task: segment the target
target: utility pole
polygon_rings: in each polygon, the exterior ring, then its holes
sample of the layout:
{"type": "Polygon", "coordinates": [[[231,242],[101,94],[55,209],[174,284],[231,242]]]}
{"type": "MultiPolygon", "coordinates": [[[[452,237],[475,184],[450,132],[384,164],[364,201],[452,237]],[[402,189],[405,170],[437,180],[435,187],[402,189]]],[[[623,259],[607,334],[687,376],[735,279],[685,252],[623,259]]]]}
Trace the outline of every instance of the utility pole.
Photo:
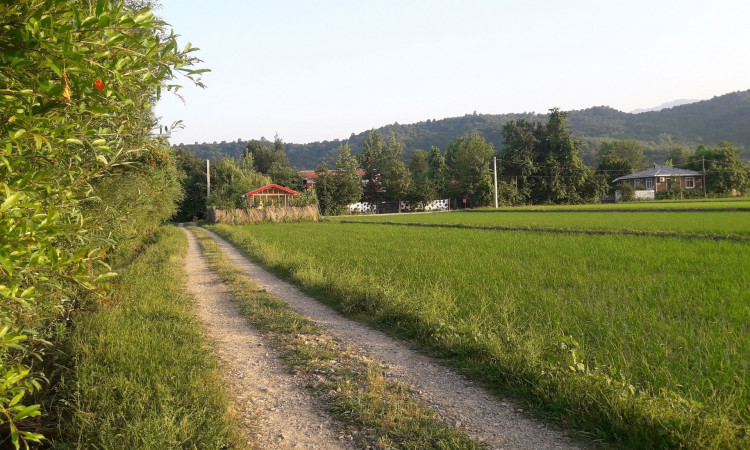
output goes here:
{"type": "Polygon", "coordinates": [[[497,157],[493,157],[493,163],[494,185],[494,204],[495,208],[498,208],[498,195],[497,174],[497,157]]]}
{"type": "Polygon", "coordinates": [[[707,197],[706,188],[705,159],[705,155],[703,155],[702,158],[702,174],[703,172],[702,179],[703,177],[702,182],[704,194],[704,198],[706,198],[707,197]]]}
{"type": "Polygon", "coordinates": [[[207,197],[210,197],[211,192],[210,175],[210,161],[208,158],[206,161],[206,165],[207,185],[207,197]]]}

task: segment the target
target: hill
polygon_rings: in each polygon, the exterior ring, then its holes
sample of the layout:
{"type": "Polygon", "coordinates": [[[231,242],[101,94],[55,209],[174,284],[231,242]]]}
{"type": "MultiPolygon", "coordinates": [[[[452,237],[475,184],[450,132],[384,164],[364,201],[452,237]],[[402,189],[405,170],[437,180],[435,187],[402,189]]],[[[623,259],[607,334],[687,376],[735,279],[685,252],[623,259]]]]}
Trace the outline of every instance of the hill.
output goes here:
{"type": "MultiPolygon", "coordinates": [[[[602,141],[617,139],[633,139],[641,142],[646,156],[653,162],[663,162],[667,152],[676,145],[684,145],[694,147],[699,144],[715,145],[723,140],[745,148],[750,147],[750,90],[721,95],[711,99],[664,109],[639,113],[626,113],[607,106],[600,106],[568,112],[568,124],[574,135],[581,140],[581,156],[588,165],[595,164],[598,147],[602,141]]],[[[502,126],[509,121],[518,119],[543,120],[547,118],[546,114],[523,113],[494,115],[473,113],[460,117],[431,120],[405,125],[396,123],[376,129],[387,136],[393,133],[404,144],[407,158],[416,148],[429,150],[432,145],[445,150],[449,143],[466,134],[477,133],[493,144],[497,150],[503,147],[502,126]]],[[[362,142],[369,130],[354,134],[347,139],[298,144],[292,143],[285,144],[288,156],[292,165],[301,169],[313,169],[323,160],[332,163],[339,145],[348,140],[356,154],[361,148],[362,142]]],[[[181,145],[200,158],[217,159],[224,155],[239,156],[245,147],[247,141],[240,141],[181,145]]],[[[744,158],[750,157],[746,151],[744,158]]]]}
{"type": "Polygon", "coordinates": [[[646,112],[654,111],[658,111],[664,109],[682,105],[687,104],[694,103],[702,100],[700,99],[678,99],[673,101],[664,103],[658,106],[653,107],[649,108],[639,108],[629,112],[635,114],[646,112]]]}

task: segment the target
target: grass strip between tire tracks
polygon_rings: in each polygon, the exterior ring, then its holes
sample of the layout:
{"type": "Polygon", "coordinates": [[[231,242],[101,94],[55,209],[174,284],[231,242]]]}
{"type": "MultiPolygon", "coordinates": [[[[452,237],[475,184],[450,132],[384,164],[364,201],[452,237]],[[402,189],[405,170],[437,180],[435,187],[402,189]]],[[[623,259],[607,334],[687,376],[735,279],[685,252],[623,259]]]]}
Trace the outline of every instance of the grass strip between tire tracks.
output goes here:
{"type": "Polygon", "coordinates": [[[216,242],[206,233],[195,227],[191,227],[210,266],[230,288],[235,302],[245,317],[270,340],[272,345],[283,352],[285,361],[296,375],[305,377],[316,397],[323,401],[326,407],[347,429],[347,435],[362,445],[372,445],[377,448],[482,448],[481,444],[471,439],[464,433],[449,427],[437,419],[433,411],[416,399],[408,387],[387,380],[380,364],[361,355],[339,342],[310,320],[290,310],[285,303],[250,282],[245,275],[232,264],[216,242]]]}
{"type": "Polygon", "coordinates": [[[188,247],[184,232],[172,226],[158,229],[152,242],[124,269],[111,303],[102,305],[93,313],[80,315],[76,320],[70,343],[71,356],[75,361],[72,378],[65,382],[72,405],[72,417],[61,424],[61,435],[52,443],[56,448],[165,449],[215,448],[221,449],[242,447],[237,429],[230,417],[228,397],[224,390],[219,367],[193,313],[193,299],[180,287],[185,285],[183,262],[188,247]]]}

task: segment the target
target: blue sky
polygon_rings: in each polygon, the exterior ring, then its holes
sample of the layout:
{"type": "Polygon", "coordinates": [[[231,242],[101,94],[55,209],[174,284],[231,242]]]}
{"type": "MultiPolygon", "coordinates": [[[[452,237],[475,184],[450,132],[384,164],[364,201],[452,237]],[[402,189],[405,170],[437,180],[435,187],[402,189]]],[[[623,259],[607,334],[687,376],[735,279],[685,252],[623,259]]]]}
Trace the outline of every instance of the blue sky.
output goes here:
{"type": "Polygon", "coordinates": [[[407,123],[477,113],[544,112],[555,106],[568,111],[606,104],[625,112],[682,98],[702,99],[750,88],[750,40],[747,33],[750,2],[742,1],[557,1],[387,0],[311,1],[163,0],[158,14],[174,27],[182,46],[188,42],[201,48],[198,55],[212,72],[204,75],[207,90],[187,87],[181,91],[187,104],[169,95],[157,105],[156,112],[165,124],[182,118],[187,128],[172,136],[171,143],[207,142],[279,136],[286,142],[299,143],[346,138],[351,134],[396,122],[407,123]]]}

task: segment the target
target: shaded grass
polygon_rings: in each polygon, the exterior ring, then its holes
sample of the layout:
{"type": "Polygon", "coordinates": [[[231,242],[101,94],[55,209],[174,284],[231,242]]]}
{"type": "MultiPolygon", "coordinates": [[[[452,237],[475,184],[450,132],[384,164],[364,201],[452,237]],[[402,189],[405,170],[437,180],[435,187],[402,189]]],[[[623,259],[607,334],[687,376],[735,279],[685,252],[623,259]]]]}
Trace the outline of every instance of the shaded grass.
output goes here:
{"type": "Polygon", "coordinates": [[[604,439],[630,446],[749,446],[750,400],[750,376],[748,369],[750,309],[747,294],[750,290],[750,244],[669,238],[506,232],[474,230],[323,223],[319,224],[243,227],[215,226],[211,228],[267,266],[301,283],[307,290],[333,306],[421,342],[500,391],[515,391],[538,409],[604,439]]]}
{"type": "Polygon", "coordinates": [[[347,426],[347,433],[361,445],[373,445],[377,448],[449,448],[472,449],[482,447],[463,433],[452,429],[436,419],[433,411],[415,399],[412,392],[402,384],[387,381],[379,364],[353,352],[308,319],[290,310],[287,305],[250,282],[242,272],[235,268],[221,250],[220,246],[202,230],[190,228],[195,232],[202,250],[211,267],[230,288],[235,302],[245,317],[270,340],[274,346],[283,350],[285,360],[296,374],[306,376],[315,393],[340,422],[347,426]]]}
{"type": "Polygon", "coordinates": [[[72,409],[72,417],[61,425],[61,434],[54,444],[59,448],[155,449],[218,448],[239,447],[236,428],[230,419],[228,397],[224,391],[219,368],[193,314],[193,299],[180,288],[186,281],[182,268],[187,245],[183,231],[173,227],[163,227],[156,232],[155,243],[143,249],[123,271],[111,303],[103,305],[95,312],[79,315],[75,320],[69,350],[74,363],[72,378],[64,381],[72,409]]]}
{"type": "Polygon", "coordinates": [[[521,212],[504,210],[500,212],[492,211],[457,212],[426,214],[408,214],[381,216],[373,215],[340,217],[331,220],[348,221],[436,224],[452,224],[466,226],[509,228],[527,227],[531,229],[594,230],[628,233],[648,232],[657,233],[707,235],[712,238],[723,236],[745,238],[750,237],[750,212],[730,212],[718,211],[707,214],[692,212],[616,212],[567,211],[563,209],[521,212]],[[558,214],[551,211],[564,213],[558,214]]]}

